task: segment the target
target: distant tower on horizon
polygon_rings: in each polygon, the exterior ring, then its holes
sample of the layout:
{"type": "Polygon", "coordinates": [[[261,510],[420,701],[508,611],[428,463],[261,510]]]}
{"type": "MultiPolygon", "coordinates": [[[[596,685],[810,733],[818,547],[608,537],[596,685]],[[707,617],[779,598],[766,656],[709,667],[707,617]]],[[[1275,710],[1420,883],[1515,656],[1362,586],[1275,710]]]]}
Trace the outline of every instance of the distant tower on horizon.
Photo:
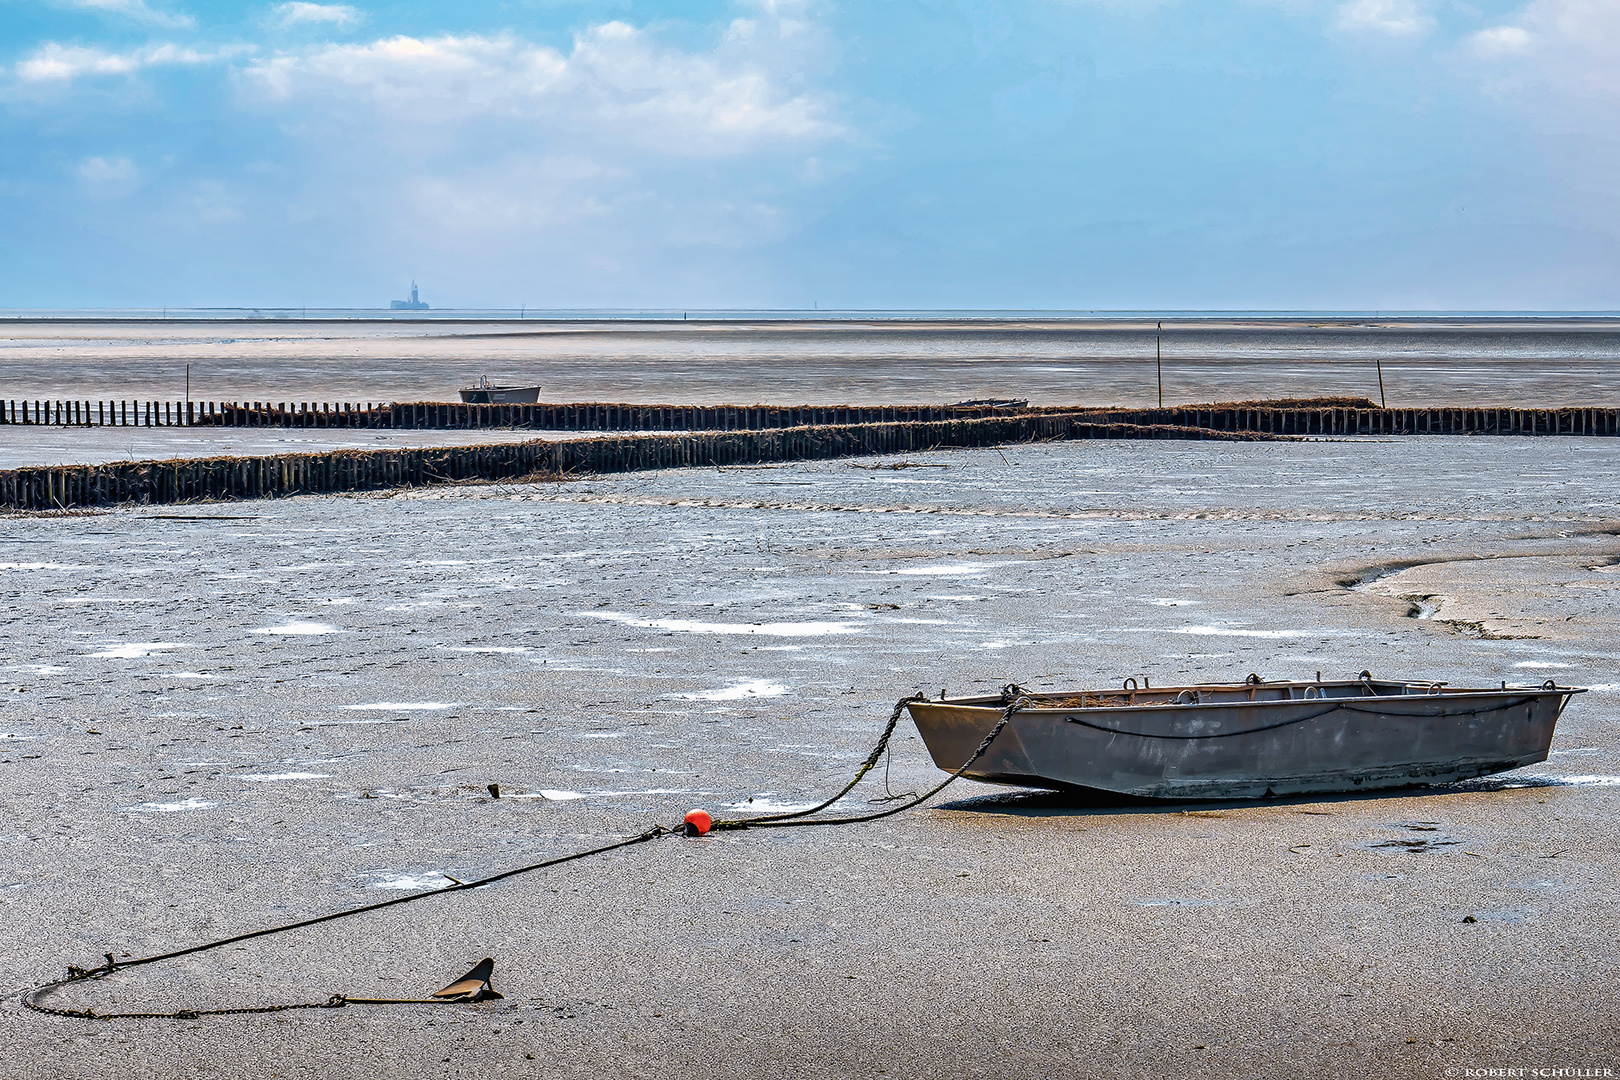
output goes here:
{"type": "Polygon", "coordinates": [[[413,278],[412,282],[409,300],[394,300],[390,302],[390,310],[429,310],[429,305],[419,300],[417,284],[413,278]]]}

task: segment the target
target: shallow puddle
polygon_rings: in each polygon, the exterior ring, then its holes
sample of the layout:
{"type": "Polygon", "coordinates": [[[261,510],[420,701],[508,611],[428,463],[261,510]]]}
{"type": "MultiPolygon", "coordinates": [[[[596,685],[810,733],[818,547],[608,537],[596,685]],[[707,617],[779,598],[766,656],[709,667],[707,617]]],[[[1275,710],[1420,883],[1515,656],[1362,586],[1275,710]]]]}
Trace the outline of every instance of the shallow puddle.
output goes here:
{"type": "Polygon", "coordinates": [[[218,803],[195,798],[173,802],[151,802],[120,808],[125,811],[134,812],[155,812],[162,813],[209,809],[217,807],[218,803]]]}
{"type": "Polygon", "coordinates": [[[793,813],[808,810],[818,804],[812,803],[791,803],[777,802],[769,798],[757,796],[748,800],[725,804],[725,809],[738,811],[748,815],[759,815],[793,813]]]}
{"type": "Polygon", "coordinates": [[[302,621],[291,621],[278,626],[259,628],[250,631],[256,634],[283,636],[310,636],[341,633],[345,632],[332,625],[318,622],[302,621]]]}
{"type": "Polygon", "coordinates": [[[429,870],[414,874],[408,873],[395,873],[391,871],[375,871],[371,873],[394,875],[371,883],[366,887],[376,889],[402,890],[413,891],[439,889],[455,884],[455,880],[443,873],[429,870]]]}
{"type": "Polygon", "coordinates": [[[119,659],[139,659],[168,650],[190,647],[184,643],[158,642],[135,642],[112,647],[104,651],[90,654],[92,657],[119,659]]]}
{"type": "Polygon", "coordinates": [[[765,680],[755,680],[724,688],[691,694],[672,695],[682,700],[725,701],[781,696],[787,692],[787,687],[765,680]]]}

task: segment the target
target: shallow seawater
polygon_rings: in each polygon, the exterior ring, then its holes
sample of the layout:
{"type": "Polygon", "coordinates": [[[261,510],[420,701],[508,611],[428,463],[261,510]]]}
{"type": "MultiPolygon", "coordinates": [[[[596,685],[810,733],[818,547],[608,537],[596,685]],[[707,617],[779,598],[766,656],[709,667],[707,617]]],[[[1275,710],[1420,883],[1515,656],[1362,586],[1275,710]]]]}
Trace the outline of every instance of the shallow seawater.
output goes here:
{"type": "MultiPolygon", "coordinates": [[[[250,336],[233,323],[9,324],[0,340],[8,381],[18,397],[92,399],[168,397],[189,363],[194,397],[204,400],[444,400],[491,369],[521,370],[554,401],[739,402],[930,402],[1014,396],[1042,403],[1088,401],[1151,404],[1158,390],[1154,353],[1163,355],[1164,390],[1171,401],[1217,401],[1281,395],[1378,394],[1380,371],[1391,402],[1427,402],[1613,400],[1620,387],[1620,330],[1611,319],[1183,317],[1164,320],[1126,316],[1085,318],[907,313],[904,319],[750,319],[654,324],[582,320],[552,325],[437,319],[421,322],[281,321],[259,324],[250,336]]],[[[317,433],[279,433],[293,445],[317,433]]]]}

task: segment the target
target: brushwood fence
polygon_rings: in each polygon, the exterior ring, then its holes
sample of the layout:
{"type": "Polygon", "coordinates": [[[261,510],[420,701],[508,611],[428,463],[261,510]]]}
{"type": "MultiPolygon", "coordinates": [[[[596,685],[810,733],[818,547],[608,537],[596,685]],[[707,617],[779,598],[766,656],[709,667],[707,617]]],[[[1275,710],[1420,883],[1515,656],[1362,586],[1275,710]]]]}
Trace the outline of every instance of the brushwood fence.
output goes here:
{"type": "Polygon", "coordinates": [[[1016,416],[918,423],[811,426],[774,430],[607,437],[570,440],[536,440],[510,444],[108,463],[101,465],[41,467],[0,471],[0,507],[38,511],[130,504],[168,504],[210,499],[245,499],[328,492],[347,492],[474,481],[535,480],[677,467],[750,465],[1064,439],[1186,439],[1265,440],[1273,436],[1182,427],[1097,423],[1077,415],[1033,413],[1016,416]]]}

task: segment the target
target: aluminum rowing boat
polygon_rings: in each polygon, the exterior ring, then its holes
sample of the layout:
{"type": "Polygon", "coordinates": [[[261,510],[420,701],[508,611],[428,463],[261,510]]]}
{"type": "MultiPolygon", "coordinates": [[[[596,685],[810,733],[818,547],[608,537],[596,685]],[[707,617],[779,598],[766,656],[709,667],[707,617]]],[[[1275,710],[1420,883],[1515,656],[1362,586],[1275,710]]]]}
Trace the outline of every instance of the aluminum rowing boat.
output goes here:
{"type": "Polygon", "coordinates": [[[981,781],[1054,789],[1075,788],[1158,799],[1236,799],[1441,784],[1505,771],[1546,760],[1557,717],[1571,697],[1585,690],[1547,682],[1535,687],[1453,688],[1444,683],[1375,680],[1367,673],[1353,680],[1269,682],[1252,675],[1248,682],[1152,688],[1128,678],[1120,690],[1035,694],[1010,685],[998,696],[913,701],[907,707],[938,768],[953,772],[967,761],[1014,701],[1022,699],[1005,728],[963,775],[981,781]]]}
{"type": "Polygon", "coordinates": [[[540,386],[515,386],[497,385],[490,383],[487,377],[481,376],[478,385],[459,389],[462,402],[482,404],[537,403],[539,394],[540,386]]]}

